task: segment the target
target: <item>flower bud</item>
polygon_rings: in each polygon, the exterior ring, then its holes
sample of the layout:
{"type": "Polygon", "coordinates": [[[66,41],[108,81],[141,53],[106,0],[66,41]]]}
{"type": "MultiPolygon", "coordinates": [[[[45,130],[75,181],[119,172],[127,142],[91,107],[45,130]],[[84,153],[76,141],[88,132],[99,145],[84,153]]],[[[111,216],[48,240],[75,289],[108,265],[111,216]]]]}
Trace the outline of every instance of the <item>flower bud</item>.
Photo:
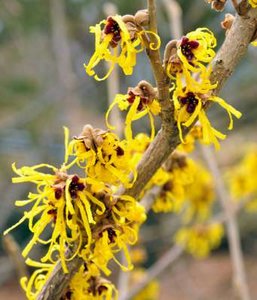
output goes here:
{"type": "Polygon", "coordinates": [[[137,24],[143,26],[147,26],[149,23],[149,15],[148,10],[144,9],[146,10],[139,10],[135,15],[135,20],[137,24]]]}

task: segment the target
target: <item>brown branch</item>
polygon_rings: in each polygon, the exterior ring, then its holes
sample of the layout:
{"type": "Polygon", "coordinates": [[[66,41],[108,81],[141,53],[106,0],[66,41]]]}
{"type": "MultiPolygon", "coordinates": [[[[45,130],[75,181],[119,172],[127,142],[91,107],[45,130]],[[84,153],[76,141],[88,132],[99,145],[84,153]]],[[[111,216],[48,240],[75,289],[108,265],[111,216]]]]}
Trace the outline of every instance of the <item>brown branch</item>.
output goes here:
{"type": "Polygon", "coordinates": [[[66,262],[69,273],[63,273],[63,270],[60,262],[58,262],[51,275],[47,281],[42,289],[42,290],[37,298],[37,300],[59,300],[67,288],[68,286],[70,281],[80,267],[82,265],[83,261],[80,257],[76,256],[75,258],[71,260],[66,262]]]}
{"type": "MultiPolygon", "coordinates": [[[[153,70],[158,90],[159,98],[162,109],[162,128],[145,153],[138,167],[138,177],[133,187],[129,190],[124,192],[137,198],[140,192],[153,175],[173,151],[180,142],[177,127],[173,118],[173,111],[171,102],[169,98],[169,81],[163,69],[159,51],[149,49],[148,53],[153,70]]],[[[246,17],[236,17],[232,27],[227,36],[213,64],[213,71],[211,75],[212,82],[219,82],[215,92],[218,93],[239,62],[242,57],[246,52],[249,44],[255,32],[257,25],[257,9],[251,9],[246,17]]],[[[60,292],[59,285],[67,286],[70,279],[82,262],[77,257],[74,262],[69,262],[68,268],[71,273],[67,274],[63,274],[60,264],[58,264],[54,273],[49,279],[41,294],[40,300],[54,300],[59,299],[60,292]]],[[[155,13],[155,5],[153,0],[149,0],[150,16],[150,28],[156,32],[156,20],[154,23],[155,13]]]]}
{"type": "Polygon", "coordinates": [[[235,211],[232,206],[232,201],[223,181],[221,172],[220,172],[216,158],[211,148],[202,146],[202,152],[204,157],[213,176],[216,186],[217,194],[221,203],[224,212],[228,238],[231,259],[233,270],[234,281],[234,285],[239,295],[241,300],[250,300],[250,295],[248,286],[247,281],[245,268],[242,250],[240,241],[240,237],[238,225],[235,211]]]}
{"type": "Polygon", "coordinates": [[[154,264],[147,271],[147,273],[143,280],[138,283],[130,292],[126,297],[122,298],[119,299],[122,300],[127,300],[131,299],[135,296],[142,290],[154,279],[160,276],[160,274],[164,272],[169,266],[181,256],[184,251],[183,247],[182,247],[175,245],[168,251],[154,264]]]}
{"type": "Polygon", "coordinates": [[[175,0],[162,0],[163,3],[167,12],[167,13],[169,20],[170,30],[172,38],[173,39],[180,39],[183,33],[182,18],[182,11],[181,7],[177,1],[175,0]]]}
{"type": "Polygon", "coordinates": [[[9,234],[3,237],[3,245],[11,261],[13,262],[17,276],[18,280],[19,279],[24,276],[28,276],[28,273],[27,266],[25,265],[23,257],[22,257],[20,248],[18,244],[13,237],[9,234]]]}

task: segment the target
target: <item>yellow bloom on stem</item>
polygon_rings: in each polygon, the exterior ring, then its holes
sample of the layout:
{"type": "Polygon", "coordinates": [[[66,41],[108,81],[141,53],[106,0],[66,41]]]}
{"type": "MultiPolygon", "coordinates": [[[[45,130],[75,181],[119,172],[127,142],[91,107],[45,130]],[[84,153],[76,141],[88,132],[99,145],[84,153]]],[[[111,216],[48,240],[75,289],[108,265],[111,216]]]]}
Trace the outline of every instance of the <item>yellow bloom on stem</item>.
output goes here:
{"type": "Polygon", "coordinates": [[[211,175],[208,170],[207,170],[202,166],[198,163],[193,164],[195,168],[192,174],[193,178],[191,182],[185,186],[184,192],[184,196],[186,200],[184,203],[183,220],[188,223],[194,218],[198,221],[204,221],[208,219],[210,215],[212,206],[214,202],[215,198],[213,179],[211,175]]]}
{"type": "Polygon", "coordinates": [[[96,265],[92,264],[86,264],[82,265],[76,274],[75,274],[70,283],[65,296],[65,299],[76,300],[118,300],[118,292],[113,284],[109,281],[101,277],[99,270],[94,266],[96,265]]]}
{"type": "Polygon", "coordinates": [[[162,186],[160,193],[154,202],[152,207],[153,211],[157,213],[162,212],[170,212],[179,213],[183,209],[186,200],[185,195],[185,191],[187,186],[191,184],[194,180],[197,167],[193,160],[186,157],[185,155],[178,152],[174,152],[172,158],[170,166],[167,168],[166,172],[168,176],[162,186]]]}
{"type": "Polygon", "coordinates": [[[108,276],[111,274],[111,270],[108,267],[108,263],[113,259],[123,271],[130,271],[133,267],[130,257],[128,248],[127,244],[133,244],[137,241],[135,237],[131,238],[131,230],[127,231],[128,227],[124,227],[120,229],[111,227],[108,227],[99,233],[99,237],[96,240],[95,245],[92,256],[90,256],[90,260],[102,271],[108,276]],[[121,251],[123,251],[127,262],[126,266],[121,263],[116,257],[116,254],[121,251]]]}
{"type": "Polygon", "coordinates": [[[215,51],[212,49],[217,46],[216,39],[211,31],[207,28],[199,28],[194,31],[190,32],[185,36],[178,42],[178,56],[182,62],[184,68],[189,71],[194,72],[205,71],[206,66],[205,68],[204,64],[211,62],[215,55],[215,51]]]}
{"type": "Polygon", "coordinates": [[[68,156],[67,151],[67,129],[66,132],[65,141],[66,149],[65,162],[59,170],[51,165],[42,164],[31,167],[24,167],[17,169],[13,163],[13,170],[19,177],[12,178],[14,183],[32,182],[36,185],[37,193],[29,193],[27,200],[19,200],[15,202],[16,206],[25,206],[32,203],[32,206],[29,211],[25,211],[23,217],[14,225],[3,233],[6,234],[28,219],[29,230],[34,234],[31,239],[24,249],[22,254],[25,258],[36,243],[48,245],[48,251],[41,260],[42,262],[53,261],[52,254],[54,249],[58,246],[58,251],[64,272],[68,272],[66,262],[69,258],[65,257],[66,250],[67,246],[76,246],[75,252],[72,257],[78,254],[82,241],[82,236],[87,235],[87,247],[90,247],[92,240],[92,235],[91,228],[95,223],[94,216],[103,214],[105,210],[104,204],[94,197],[88,189],[85,177],[84,179],[75,174],[70,175],[66,172],[75,162],[66,165],[68,156]],[[51,228],[51,237],[46,241],[41,238],[42,235],[47,228],[51,228]],[[50,173],[40,171],[50,169],[50,173]]]}
{"type": "Polygon", "coordinates": [[[133,267],[131,261],[127,246],[135,244],[138,238],[138,227],[145,221],[146,217],[144,209],[134,198],[124,195],[109,200],[109,208],[111,211],[109,218],[109,224],[104,225],[97,234],[95,245],[92,256],[90,258],[106,275],[110,275],[111,272],[107,265],[112,259],[119,265],[121,269],[125,271],[129,270],[133,267]],[[121,251],[124,252],[127,262],[127,267],[121,264],[116,257],[116,254],[121,251]]]}
{"type": "Polygon", "coordinates": [[[101,21],[100,23],[90,27],[90,32],[95,34],[95,51],[88,63],[84,65],[86,71],[88,75],[93,76],[97,80],[103,80],[107,78],[112,71],[115,64],[118,64],[122,69],[125,75],[131,75],[136,64],[136,57],[137,53],[143,51],[146,46],[154,50],[158,49],[160,46],[160,38],[154,32],[148,31],[138,27],[133,18],[133,16],[127,21],[125,16],[114,15],[116,16],[110,16],[105,20],[101,21]],[[106,75],[100,79],[95,73],[94,69],[102,59],[111,63],[110,68],[106,75]],[[156,44],[151,43],[147,45],[145,35],[152,35],[156,40],[156,44]]]}
{"type": "Polygon", "coordinates": [[[27,265],[38,268],[31,274],[30,278],[24,277],[20,278],[20,283],[22,288],[25,292],[26,298],[29,300],[36,300],[39,295],[41,290],[49,277],[55,266],[55,264],[51,263],[43,263],[34,261],[30,259],[27,259],[26,262],[27,265]]]}
{"type": "Polygon", "coordinates": [[[185,248],[187,252],[188,252],[197,258],[203,258],[209,256],[210,251],[218,247],[224,234],[224,230],[222,225],[218,223],[214,223],[209,225],[196,225],[190,228],[182,228],[176,233],[175,238],[175,242],[179,245],[185,248]]]}
{"type": "Polygon", "coordinates": [[[227,111],[230,121],[228,127],[230,131],[233,127],[233,121],[232,114],[237,118],[241,118],[241,113],[233,107],[227,103],[223,99],[219,97],[206,94],[202,94],[197,88],[194,90],[187,90],[187,87],[183,88],[181,84],[179,83],[173,94],[173,98],[175,110],[175,116],[177,123],[181,140],[184,144],[184,140],[182,132],[182,125],[186,127],[190,127],[193,123],[199,120],[202,127],[202,133],[203,143],[208,145],[213,143],[218,150],[220,148],[219,144],[218,139],[225,139],[226,135],[223,134],[211,126],[211,124],[205,112],[205,108],[210,102],[214,102],[219,104],[223,108],[227,111]]]}
{"type": "Polygon", "coordinates": [[[125,136],[128,141],[131,141],[133,137],[131,126],[133,121],[140,119],[146,115],[148,115],[150,121],[151,133],[151,141],[155,135],[154,116],[159,114],[161,110],[159,103],[156,99],[157,94],[154,88],[148,82],[143,80],[139,82],[135,88],[129,88],[127,94],[117,94],[113,102],[110,106],[106,114],[106,122],[109,129],[113,130],[115,129],[108,121],[110,112],[116,104],[120,110],[128,110],[125,121],[125,136]]]}
{"type": "Polygon", "coordinates": [[[85,170],[86,174],[91,178],[106,183],[113,185],[118,185],[122,184],[126,187],[131,187],[136,179],[136,170],[130,163],[130,156],[129,145],[126,140],[120,141],[116,134],[98,129],[93,129],[90,125],[86,125],[83,129],[82,133],[72,141],[69,143],[69,154],[76,157],[75,160],[80,167],[85,170]],[[132,172],[134,176],[131,181],[130,175],[132,172]]]}
{"type": "Polygon", "coordinates": [[[256,8],[257,6],[257,0],[250,0],[248,1],[250,5],[254,8],[256,8]]]}
{"type": "Polygon", "coordinates": [[[176,149],[183,152],[190,153],[194,151],[195,147],[195,143],[198,139],[201,143],[202,139],[202,128],[201,124],[197,122],[186,136],[184,139],[184,143],[181,143],[176,149]]]}
{"type": "Polygon", "coordinates": [[[226,175],[230,190],[233,198],[237,201],[248,199],[253,199],[246,204],[246,210],[250,212],[257,212],[257,179],[256,181],[257,175],[257,148],[255,144],[253,147],[250,147],[243,158],[239,164],[233,167],[228,171],[226,175]]]}

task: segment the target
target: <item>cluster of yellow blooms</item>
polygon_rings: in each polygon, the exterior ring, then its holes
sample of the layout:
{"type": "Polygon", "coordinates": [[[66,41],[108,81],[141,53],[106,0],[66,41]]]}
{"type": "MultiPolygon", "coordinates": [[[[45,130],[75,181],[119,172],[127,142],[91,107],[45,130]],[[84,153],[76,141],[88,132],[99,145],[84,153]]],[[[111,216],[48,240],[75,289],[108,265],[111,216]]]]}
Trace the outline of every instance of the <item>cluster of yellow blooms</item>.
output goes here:
{"type": "Polygon", "coordinates": [[[254,8],[256,8],[257,6],[257,1],[255,0],[249,0],[249,4],[254,8]]]}
{"type": "Polygon", "coordinates": [[[227,178],[231,194],[233,199],[237,201],[242,200],[248,200],[246,206],[246,210],[256,212],[257,210],[257,150],[257,146],[251,146],[240,163],[234,167],[229,170],[227,174],[227,178]]]}
{"type": "Polygon", "coordinates": [[[99,299],[112,299],[116,291],[112,283],[100,277],[101,271],[108,276],[111,272],[108,266],[110,259],[114,261],[124,270],[130,270],[132,266],[127,246],[136,243],[139,225],[143,223],[146,217],[144,209],[135,199],[127,195],[115,196],[114,192],[120,184],[131,187],[129,176],[131,171],[137,174],[130,165],[130,160],[131,153],[125,140],[121,141],[115,134],[86,125],[80,135],[69,142],[68,137],[68,128],[65,129],[65,159],[63,165],[59,168],[44,164],[17,169],[13,164],[13,169],[18,176],[13,179],[14,183],[31,182],[36,185],[37,193],[29,193],[27,200],[16,201],[17,207],[32,204],[31,210],[26,211],[18,223],[7,230],[5,234],[26,220],[28,220],[29,228],[33,235],[31,239],[23,251],[23,256],[27,257],[35,244],[43,244],[48,246],[46,254],[42,258],[40,263],[27,258],[28,265],[38,268],[32,275],[30,279],[21,278],[22,286],[26,292],[28,299],[35,299],[54,268],[56,261],[60,258],[64,272],[68,272],[67,261],[79,256],[83,259],[84,265],[73,279],[67,292],[71,295],[69,299],[94,299],[97,294],[99,299]],[[117,255],[120,251],[124,252],[127,262],[126,267],[117,260],[117,255]],[[71,167],[79,168],[83,171],[81,176],[71,173],[71,167]],[[73,248],[72,257],[67,257],[67,247],[73,248]],[[51,235],[49,239],[42,238],[50,229],[51,235]]]}
{"type": "Polygon", "coordinates": [[[232,115],[239,118],[242,114],[222,99],[212,94],[217,85],[211,83],[209,78],[212,67],[206,67],[205,64],[211,64],[216,52],[212,49],[216,46],[216,40],[212,32],[206,28],[199,28],[194,31],[189,33],[178,41],[173,40],[166,45],[164,64],[168,75],[173,81],[173,95],[172,99],[174,104],[175,112],[175,117],[180,134],[181,141],[184,142],[182,126],[189,127],[199,119],[202,127],[202,139],[205,144],[214,144],[217,149],[219,145],[218,139],[224,139],[226,136],[211,126],[204,109],[212,102],[216,102],[227,111],[230,121],[228,129],[233,129],[233,123],[232,115]]]}
{"type": "Polygon", "coordinates": [[[196,225],[192,227],[186,228],[181,229],[177,232],[175,237],[176,243],[184,247],[190,253],[194,256],[200,258],[207,257],[211,249],[217,248],[220,244],[222,237],[224,233],[224,230],[222,225],[218,223],[207,225],[196,225]]]}
{"type": "MultiPolygon", "coordinates": [[[[86,125],[80,135],[69,141],[68,129],[65,128],[65,155],[64,162],[60,168],[45,164],[28,167],[17,168],[13,164],[13,169],[17,176],[12,181],[16,183],[31,182],[36,185],[36,192],[28,194],[28,199],[16,201],[16,206],[32,206],[16,224],[7,230],[5,234],[27,220],[32,237],[22,253],[24,257],[28,256],[35,244],[42,244],[47,246],[46,252],[39,263],[27,257],[27,264],[37,268],[30,278],[22,278],[21,283],[29,300],[36,299],[59,259],[64,272],[68,272],[67,262],[77,257],[83,259],[84,263],[71,281],[62,299],[103,299],[108,300],[117,299],[117,291],[112,283],[100,276],[103,272],[107,277],[112,273],[108,264],[111,260],[117,263],[123,271],[132,269],[132,264],[127,245],[133,245],[137,241],[139,227],[146,218],[144,208],[132,196],[115,194],[121,185],[127,188],[131,188],[137,177],[136,166],[142,155],[155,135],[154,116],[158,115],[161,111],[156,90],[147,81],[140,81],[136,87],[128,89],[127,95],[118,94],[106,114],[107,131],[86,125]],[[125,139],[121,140],[113,131],[113,126],[108,122],[110,112],[115,105],[127,112],[125,120],[125,139]],[[132,123],[148,114],[151,127],[150,137],[141,133],[133,138],[132,123]],[[126,258],[125,266],[118,260],[117,255],[121,250],[126,258]],[[71,256],[67,255],[67,248],[73,249],[71,256]],[[42,237],[51,232],[48,240],[42,237]],[[78,172],[73,172],[74,167],[78,172]]],[[[232,114],[238,118],[242,115],[222,99],[211,94],[217,85],[211,83],[209,77],[211,70],[205,65],[211,62],[215,55],[214,48],[217,42],[211,31],[204,27],[189,33],[180,40],[170,42],[166,48],[164,64],[167,74],[172,82],[171,88],[175,117],[182,142],[188,142],[181,148],[188,151],[192,151],[195,138],[202,139],[205,144],[214,143],[218,149],[219,144],[217,138],[224,139],[224,135],[212,127],[204,111],[210,102],[216,102],[226,110],[230,118],[229,130],[233,127],[232,114]],[[190,127],[198,119],[202,125],[197,127],[186,140],[183,136],[183,126],[190,127]]],[[[160,46],[160,39],[157,34],[145,29],[148,19],[147,11],[140,11],[136,15],[112,16],[94,26],[90,27],[90,31],[95,34],[95,52],[85,67],[86,73],[98,80],[105,80],[112,71],[115,64],[119,64],[125,75],[131,75],[136,62],[136,54],[146,49],[157,50],[160,46]],[[96,73],[95,69],[102,60],[110,63],[110,70],[101,79],[96,73]]],[[[156,184],[162,187],[160,195],[153,205],[154,212],[183,212],[187,222],[194,217],[200,220],[206,219],[213,202],[213,194],[210,174],[190,159],[177,152],[173,156],[171,165],[158,170],[146,188],[156,184]]],[[[177,234],[177,241],[186,245],[189,251],[199,256],[207,255],[209,249],[217,244],[222,231],[219,227],[213,225],[203,230],[198,228],[184,229],[177,234]],[[202,249],[200,253],[196,250],[202,249]]],[[[155,285],[148,293],[152,294],[152,289],[157,290],[155,285]]]]}

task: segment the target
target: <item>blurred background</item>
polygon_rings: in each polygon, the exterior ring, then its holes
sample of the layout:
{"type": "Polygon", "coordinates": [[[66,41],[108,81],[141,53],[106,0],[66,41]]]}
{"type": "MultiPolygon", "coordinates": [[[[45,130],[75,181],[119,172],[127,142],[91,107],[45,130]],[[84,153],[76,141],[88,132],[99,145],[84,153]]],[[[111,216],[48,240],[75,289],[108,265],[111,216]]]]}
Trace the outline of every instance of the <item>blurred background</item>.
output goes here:
{"type": "MultiPolygon", "coordinates": [[[[104,113],[108,105],[108,97],[117,87],[108,87],[106,82],[99,83],[85,74],[83,63],[88,61],[93,52],[94,36],[89,33],[89,26],[94,25],[106,17],[106,12],[114,7],[107,6],[107,1],[96,0],[0,0],[0,189],[1,193],[0,208],[0,228],[1,232],[20,219],[23,211],[14,207],[15,199],[25,199],[30,187],[26,185],[12,185],[11,180],[12,174],[11,165],[15,161],[18,167],[37,164],[43,162],[57,166],[62,163],[64,151],[63,144],[63,125],[69,127],[71,136],[78,135],[83,125],[88,123],[100,128],[104,128],[104,113]]],[[[222,246],[211,258],[198,262],[186,256],[181,259],[161,277],[161,299],[208,299],[232,299],[231,272],[226,239],[224,239],[222,246]]],[[[217,155],[221,167],[228,166],[240,159],[247,145],[257,141],[256,125],[257,121],[256,48],[250,47],[248,53],[226,85],[221,95],[243,113],[243,117],[235,122],[235,127],[222,144],[222,149],[217,155]]],[[[198,27],[209,27],[215,34],[220,46],[225,34],[219,25],[225,14],[212,11],[204,0],[179,0],[182,11],[183,32],[186,33],[198,27]]],[[[150,222],[143,230],[142,241],[146,246],[149,258],[146,264],[150,264],[168,248],[171,242],[171,219],[169,215],[150,216],[150,222]]],[[[257,300],[257,291],[254,281],[257,277],[257,263],[256,259],[257,241],[257,226],[256,215],[240,216],[240,227],[251,291],[257,300]]],[[[8,256],[1,242],[0,265],[0,299],[22,299],[23,295],[19,288],[13,261],[8,256]]],[[[118,87],[118,92],[126,93],[127,87],[136,85],[139,80],[145,79],[154,83],[145,54],[140,54],[137,65],[132,76],[126,77],[120,72],[118,87]]],[[[172,37],[170,27],[169,0],[157,2],[158,9],[159,33],[162,39],[162,49],[172,37]]],[[[146,0],[128,1],[112,1],[118,14],[133,14],[138,10],[146,7],[146,0]]],[[[226,114],[214,105],[207,114],[217,127],[223,132],[228,121],[226,114]]],[[[25,223],[11,233],[20,247],[24,247],[30,238],[25,223]]],[[[147,122],[140,125],[148,131],[147,122]]],[[[227,12],[232,10],[228,3],[226,8],[227,12]]]]}

